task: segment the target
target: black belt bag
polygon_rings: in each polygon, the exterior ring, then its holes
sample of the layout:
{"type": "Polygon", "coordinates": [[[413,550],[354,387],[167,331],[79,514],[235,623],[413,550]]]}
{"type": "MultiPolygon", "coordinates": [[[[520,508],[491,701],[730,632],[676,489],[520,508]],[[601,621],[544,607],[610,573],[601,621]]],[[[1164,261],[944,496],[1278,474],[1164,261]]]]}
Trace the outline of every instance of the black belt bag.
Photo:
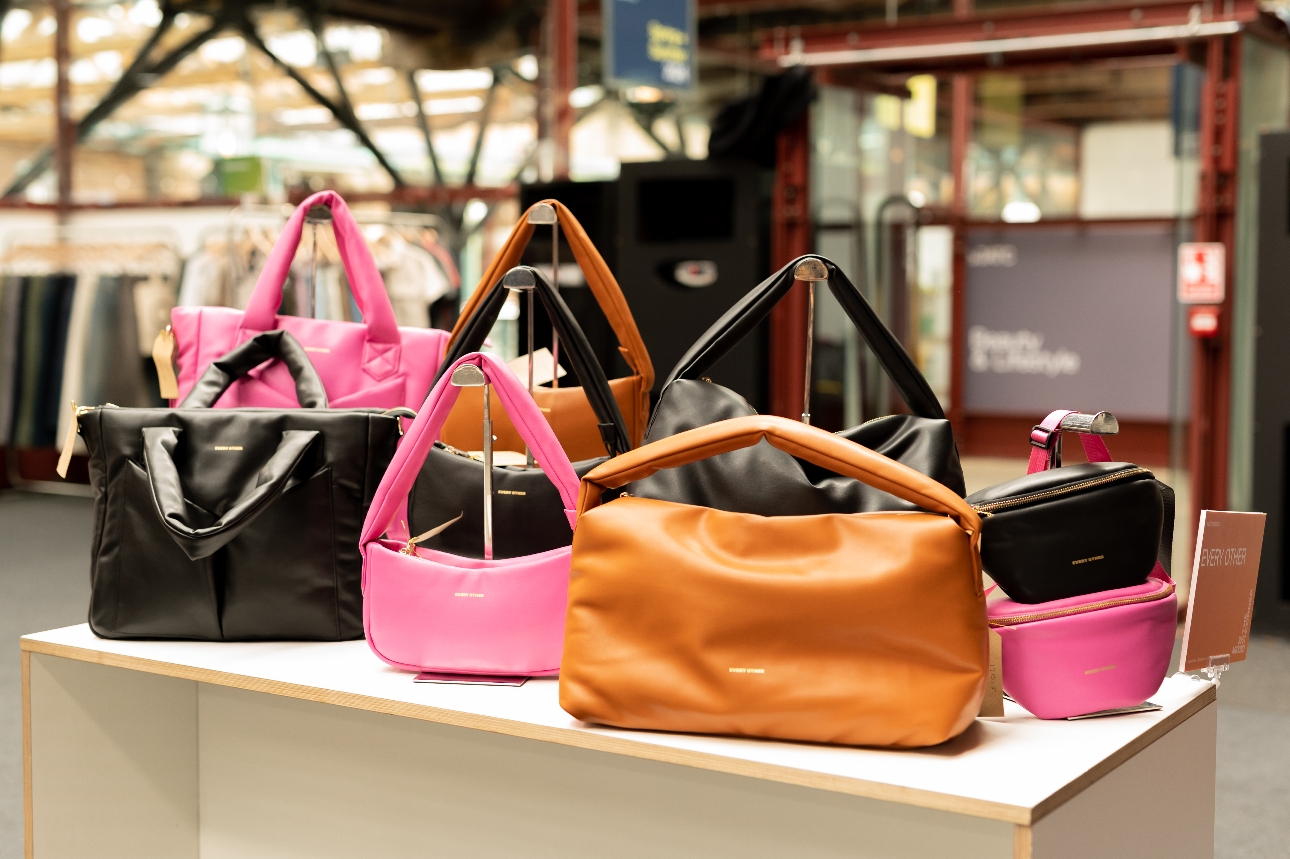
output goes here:
{"type": "Polygon", "coordinates": [[[1010,598],[1021,603],[1040,603],[1145,583],[1157,561],[1170,573],[1174,507],[1173,490],[1156,480],[1152,472],[1131,463],[1111,461],[1105,443],[1096,435],[1080,434],[1089,462],[1060,467],[1059,440],[1061,419],[1072,412],[1055,412],[1032,431],[1032,457],[1028,475],[977,492],[965,499],[983,516],[981,549],[983,568],[1010,598]]]}
{"type": "MultiPolygon", "coordinates": [[[[437,442],[429,452],[409,496],[408,507],[411,533],[416,536],[461,517],[450,526],[418,543],[422,546],[465,557],[480,558],[483,554],[483,463],[464,452],[437,442]]],[[[549,477],[536,467],[493,465],[494,558],[522,557],[570,545],[573,536],[559,493],[549,477]]],[[[504,277],[502,287],[534,289],[545,308],[558,335],[563,357],[567,358],[596,416],[607,453],[612,456],[630,449],[630,437],[607,378],[583,332],[565,302],[535,269],[517,266],[504,277]]],[[[478,308],[440,366],[440,375],[461,357],[480,348],[506,299],[508,288],[493,289],[478,308]]],[[[606,460],[607,456],[571,463],[579,478],[606,460]]],[[[495,415],[503,412],[495,394],[490,408],[495,415]]],[[[408,536],[395,530],[398,540],[408,536]]]]}
{"type": "MultiPolygon", "coordinates": [[[[964,479],[952,429],[932,389],[904,348],[837,266],[823,257],[808,255],[792,261],[754,289],[725,314],[691,347],[666,380],[646,434],[646,443],[729,418],[757,413],[739,394],[701,378],[771,311],[793,286],[798,265],[815,260],[824,265],[830,289],[914,414],[879,417],[837,434],[931,477],[961,496],[965,494],[964,479]]],[[[656,473],[627,487],[632,495],[729,511],[765,515],[800,515],[913,509],[914,505],[863,483],[796,458],[765,443],[656,473]]]]}
{"type": "Polygon", "coordinates": [[[412,416],[410,410],[328,409],[325,391],[302,346],[283,330],[261,333],[212,364],[177,409],[144,409],[105,407],[77,410],[78,428],[88,448],[95,499],[90,626],[99,637],[215,640],[342,640],[362,637],[361,559],[357,544],[365,513],[400,438],[399,416],[412,416]],[[296,380],[300,409],[210,408],[233,381],[272,357],[283,360],[296,380]]]}

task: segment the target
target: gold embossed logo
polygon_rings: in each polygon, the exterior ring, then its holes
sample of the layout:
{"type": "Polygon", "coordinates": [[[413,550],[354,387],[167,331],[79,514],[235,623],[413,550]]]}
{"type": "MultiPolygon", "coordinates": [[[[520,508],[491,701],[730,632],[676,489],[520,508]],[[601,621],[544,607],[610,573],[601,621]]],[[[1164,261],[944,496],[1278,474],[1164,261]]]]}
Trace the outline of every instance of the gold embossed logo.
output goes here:
{"type": "Polygon", "coordinates": [[[1079,565],[1101,560],[1105,559],[1105,555],[1100,554],[1086,558],[1072,561],[1072,565],[1079,565]]]}
{"type": "Polygon", "coordinates": [[[765,674],[765,669],[761,668],[733,667],[729,667],[728,672],[736,674],[765,674]]]}
{"type": "Polygon", "coordinates": [[[499,489],[496,494],[502,495],[521,496],[525,496],[526,492],[522,491],[510,490],[503,490],[499,489]]]}
{"type": "Polygon", "coordinates": [[[330,353],[330,348],[320,347],[303,346],[304,350],[308,352],[325,353],[330,353]]]}
{"type": "Polygon", "coordinates": [[[455,597],[474,598],[483,598],[485,594],[479,593],[461,592],[457,592],[453,594],[455,597]]]}
{"type": "Polygon", "coordinates": [[[239,445],[235,446],[231,445],[216,445],[212,448],[216,451],[242,451],[244,447],[239,445]]]}
{"type": "Polygon", "coordinates": [[[1089,675],[1116,669],[1116,665],[1114,664],[1109,665],[1097,668],[1086,670],[1084,674],[1089,675]]]}

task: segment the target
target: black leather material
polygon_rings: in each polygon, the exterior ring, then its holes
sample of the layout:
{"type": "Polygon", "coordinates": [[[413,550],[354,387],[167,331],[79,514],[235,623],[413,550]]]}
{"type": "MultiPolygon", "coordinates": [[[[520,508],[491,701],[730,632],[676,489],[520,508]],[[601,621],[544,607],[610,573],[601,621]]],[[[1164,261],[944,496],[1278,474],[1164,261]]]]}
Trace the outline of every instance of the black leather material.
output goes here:
{"type": "MultiPolygon", "coordinates": [[[[399,417],[372,409],[124,409],[100,407],[79,416],[79,429],[86,442],[95,501],[89,622],[95,634],[107,638],[158,638],[212,640],[340,640],[362,638],[361,560],[357,544],[365,514],[400,437],[399,417]]],[[[252,340],[221,360],[221,373],[242,374],[263,361],[251,360],[252,340]]],[[[299,390],[323,391],[316,373],[308,363],[291,365],[299,390]]]]}
{"type": "MultiPolygon", "coordinates": [[[[421,534],[462,514],[462,519],[419,545],[464,557],[483,558],[483,463],[437,442],[428,454],[409,495],[408,508],[411,534],[421,534]]],[[[539,467],[493,466],[494,558],[507,558],[529,555],[570,545],[573,536],[558,491],[539,467]]],[[[560,338],[562,357],[567,358],[597,417],[607,449],[614,454],[630,449],[629,435],[606,376],[584,334],[565,303],[538,272],[530,269],[537,284],[537,295],[545,307],[560,338]]],[[[505,300],[507,289],[495,289],[489,294],[440,366],[440,375],[461,357],[480,348],[505,300]]],[[[609,457],[601,457],[571,463],[579,478],[609,457]]]]}
{"type": "MultiPolygon", "coordinates": [[[[960,495],[965,494],[964,479],[952,430],[935,395],[911,358],[844,274],[828,259],[811,254],[794,260],[751,291],[713,325],[686,354],[669,375],[653,413],[646,443],[727,418],[755,414],[755,410],[738,394],[700,377],[763,319],[795,283],[793,272],[804,259],[818,259],[826,265],[829,287],[914,413],[877,418],[838,434],[933,477],[960,495]]],[[[854,480],[801,461],[764,443],[676,468],[666,469],[624,488],[633,495],[758,515],[798,515],[914,509],[911,504],[854,480]]]]}
{"type": "Polygon", "coordinates": [[[981,549],[984,569],[1010,598],[1021,603],[1039,603],[1144,583],[1159,558],[1168,570],[1172,528],[1172,491],[1157,482],[1152,473],[1128,462],[1080,463],[1039,472],[981,490],[965,500],[984,513],[981,549]]]}
{"type": "Polygon", "coordinates": [[[279,329],[257,334],[212,363],[198,380],[183,401],[177,405],[181,408],[208,408],[214,405],[235,380],[245,375],[264,362],[274,359],[281,359],[291,372],[296,385],[298,400],[302,408],[328,408],[328,402],[325,390],[304,349],[295,338],[286,331],[279,329]]]}

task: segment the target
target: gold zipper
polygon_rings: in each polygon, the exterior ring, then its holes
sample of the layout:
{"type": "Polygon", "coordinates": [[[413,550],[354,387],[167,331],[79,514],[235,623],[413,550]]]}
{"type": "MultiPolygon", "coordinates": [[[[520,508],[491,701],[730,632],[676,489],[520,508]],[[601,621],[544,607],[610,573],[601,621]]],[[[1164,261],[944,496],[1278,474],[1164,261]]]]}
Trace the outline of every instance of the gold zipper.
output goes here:
{"type": "Polygon", "coordinates": [[[1066,609],[989,619],[989,626],[1008,626],[1072,615],[1096,610],[1164,599],[1174,592],[1176,586],[1170,581],[1161,591],[1155,593],[1109,600],[1066,609]]]}
{"type": "Polygon", "coordinates": [[[1142,474],[1151,474],[1147,469],[1136,467],[1126,470],[1053,489],[974,506],[975,510],[980,514],[992,515],[997,512],[1030,503],[1073,493],[1111,483],[1142,474]]]}

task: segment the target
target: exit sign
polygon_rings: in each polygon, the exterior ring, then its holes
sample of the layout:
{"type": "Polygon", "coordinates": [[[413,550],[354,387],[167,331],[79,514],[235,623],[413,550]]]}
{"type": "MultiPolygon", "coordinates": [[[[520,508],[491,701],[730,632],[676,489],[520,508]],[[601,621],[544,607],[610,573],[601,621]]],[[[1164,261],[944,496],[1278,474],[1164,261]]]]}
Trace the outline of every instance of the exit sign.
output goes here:
{"type": "Polygon", "coordinates": [[[1184,304],[1222,304],[1225,296],[1225,245],[1215,242],[1181,243],[1178,253],[1178,301],[1184,304]]]}

